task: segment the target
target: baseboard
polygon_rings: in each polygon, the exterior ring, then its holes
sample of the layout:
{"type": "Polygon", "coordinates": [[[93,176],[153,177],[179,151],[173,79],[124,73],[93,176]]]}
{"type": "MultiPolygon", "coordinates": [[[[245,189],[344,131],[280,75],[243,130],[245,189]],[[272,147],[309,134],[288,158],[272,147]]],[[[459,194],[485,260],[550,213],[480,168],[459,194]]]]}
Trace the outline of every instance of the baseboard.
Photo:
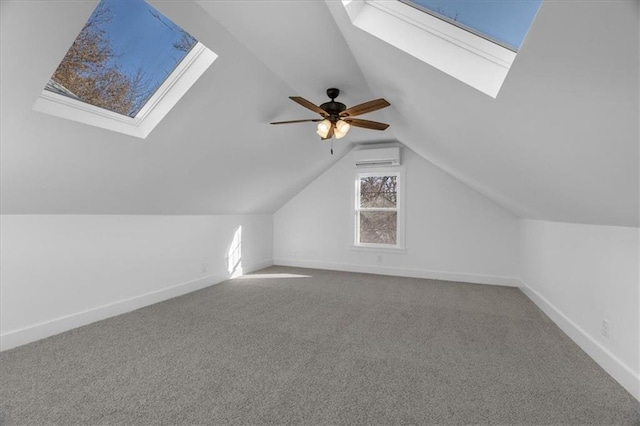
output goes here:
{"type": "Polygon", "coordinates": [[[564,314],[555,306],[539,293],[521,280],[520,283],[520,290],[530,299],[567,335],[595,361],[611,376],[640,402],[640,375],[634,371],[591,336],[564,314]]]}
{"type": "Polygon", "coordinates": [[[520,283],[519,279],[514,277],[494,276],[478,274],[462,273],[416,269],[412,269],[379,265],[366,265],[339,263],[317,261],[294,259],[280,259],[274,259],[274,265],[320,269],[374,274],[415,278],[435,279],[437,280],[483,284],[515,287],[519,287],[520,283]]]}
{"type": "MultiPolygon", "coordinates": [[[[192,292],[215,285],[230,279],[229,274],[213,274],[127,299],[108,304],[37,324],[0,335],[0,350],[3,351],[61,333],[72,329],[128,312],[192,292]]],[[[270,258],[248,266],[243,265],[243,273],[248,273],[274,265],[270,258]]]]}

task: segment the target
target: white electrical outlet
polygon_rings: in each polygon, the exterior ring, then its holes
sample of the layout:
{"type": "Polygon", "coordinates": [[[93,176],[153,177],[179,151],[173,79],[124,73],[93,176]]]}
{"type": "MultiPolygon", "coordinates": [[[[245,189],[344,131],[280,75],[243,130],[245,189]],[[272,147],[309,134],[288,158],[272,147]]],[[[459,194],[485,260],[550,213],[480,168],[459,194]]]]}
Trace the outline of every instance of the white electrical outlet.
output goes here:
{"type": "Polygon", "coordinates": [[[207,263],[203,263],[202,266],[202,272],[208,272],[209,266],[209,264],[207,263]]]}
{"type": "Polygon", "coordinates": [[[611,336],[611,325],[609,321],[605,319],[603,319],[601,325],[601,334],[605,339],[609,340],[611,336]]]}
{"type": "Polygon", "coordinates": [[[382,255],[377,255],[377,259],[376,259],[379,264],[383,262],[383,258],[382,255]]]}

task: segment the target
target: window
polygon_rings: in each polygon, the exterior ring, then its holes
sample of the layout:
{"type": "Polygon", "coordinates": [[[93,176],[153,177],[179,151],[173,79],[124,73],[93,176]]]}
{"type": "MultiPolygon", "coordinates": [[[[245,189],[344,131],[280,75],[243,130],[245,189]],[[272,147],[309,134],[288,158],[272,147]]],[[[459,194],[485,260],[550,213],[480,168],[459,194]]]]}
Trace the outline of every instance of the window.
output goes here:
{"type": "Polygon", "coordinates": [[[159,122],[215,59],[216,55],[200,43],[192,36],[143,0],[101,0],[46,85],[34,108],[39,111],[144,138],[159,122]]]}
{"type": "Polygon", "coordinates": [[[399,172],[372,172],[358,174],[356,184],[355,227],[355,246],[377,248],[402,248],[401,176],[399,172]]]}

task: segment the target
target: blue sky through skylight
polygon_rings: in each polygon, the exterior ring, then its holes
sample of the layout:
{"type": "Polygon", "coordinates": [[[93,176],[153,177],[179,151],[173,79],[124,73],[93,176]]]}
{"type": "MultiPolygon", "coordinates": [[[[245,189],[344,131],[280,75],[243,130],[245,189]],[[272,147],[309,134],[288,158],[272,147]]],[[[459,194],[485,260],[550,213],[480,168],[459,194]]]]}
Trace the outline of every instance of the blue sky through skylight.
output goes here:
{"type": "Polygon", "coordinates": [[[420,6],[438,15],[448,18],[512,49],[518,51],[536,15],[542,0],[401,0],[405,2],[420,6]]]}
{"type": "MultiPolygon", "coordinates": [[[[64,95],[72,94],[82,101],[122,114],[134,117],[185,56],[197,41],[191,36],[143,0],[102,0],[96,8],[52,77],[53,82],[63,86],[67,91],[53,90],[64,95]]],[[[51,90],[53,85],[49,84],[46,89],[51,90]]]]}

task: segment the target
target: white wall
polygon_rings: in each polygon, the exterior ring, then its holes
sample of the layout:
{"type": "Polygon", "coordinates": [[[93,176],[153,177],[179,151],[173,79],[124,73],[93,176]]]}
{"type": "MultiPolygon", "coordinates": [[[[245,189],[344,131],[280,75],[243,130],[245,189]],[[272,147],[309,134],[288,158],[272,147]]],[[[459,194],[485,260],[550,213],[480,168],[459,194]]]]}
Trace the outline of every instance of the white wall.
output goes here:
{"type": "Polygon", "coordinates": [[[639,253],[639,228],[573,224],[531,220],[522,220],[522,278],[524,282],[523,291],[540,307],[577,343],[608,372],[636,397],[640,399],[639,359],[640,355],[640,285],[638,265],[639,253]],[[602,319],[610,321],[611,332],[608,340],[601,335],[602,319]]]}
{"type": "Polygon", "coordinates": [[[2,215],[0,219],[1,231],[1,302],[1,348],[6,349],[213,284],[226,279],[231,275],[228,258],[237,231],[241,226],[241,264],[245,273],[272,264],[272,215],[204,216],[88,215],[2,215]]]}
{"type": "Polygon", "coordinates": [[[404,147],[403,160],[406,201],[406,253],[370,252],[351,248],[353,237],[352,213],[355,172],[351,154],[347,155],[277,211],[274,215],[274,260],[276,264],[435,278],[517,286],[519,223],[515,216],[461,183],[404,147]]]}

